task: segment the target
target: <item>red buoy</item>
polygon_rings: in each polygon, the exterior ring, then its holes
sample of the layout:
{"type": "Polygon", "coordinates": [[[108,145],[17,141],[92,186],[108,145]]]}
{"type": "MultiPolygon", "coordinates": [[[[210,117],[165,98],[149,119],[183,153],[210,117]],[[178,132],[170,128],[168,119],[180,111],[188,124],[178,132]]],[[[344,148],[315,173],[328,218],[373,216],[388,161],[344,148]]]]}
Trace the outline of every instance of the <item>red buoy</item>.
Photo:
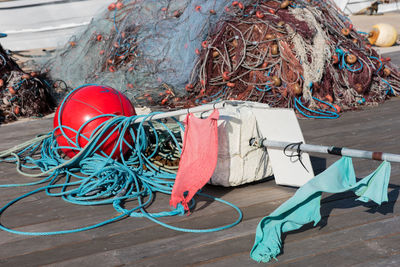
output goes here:
{"type": "MultiPolygon", "coordinates": [[[[89,138],[98,126],[113,117],[111,116],[106,116],[94,119],[85,125],[81,130],[80,134],[76,145],[76,137],[77,133],[72,130],[77,131],[87,122],[97,116],[107,114],[130,116],[136,115],[135,109],[127,97],[118,91],[110,87],[95,85],[89,85],[78,89],[68,96],[64,103],[57,108],[53,122],[54,128],[61,126],[65,135],[64,136],[59,128],[55,130],[56,141],[60,147],[71,147],[69,148],[61,148],[62,152],[70,158],[74,157],[79,151],[78,147],[83,148],[88,142],[85,137],[89,138]],[[67,129],[72,128],[73,130],[67,129]]],[[[119,137],[119,132],[115,131],[100,148],[105,154],[110,155],[119,137]]],[[[116,159],[120,158],[120,151],[119,146],[113,154],[112,158],[116,159]]],[[[130,135],[126,134],[125,139],[127,142],[133,144],[133,141],[130,135]]],[[[123,143],[122,152],[124,155],[129,149],[127,145],[123,143]]],[[[105,133],[104,138],[109,134],[105,133]]],[[[114,129],[111,129],[107,132],[110,132],[114,129]]],[[[99,142],[103,141],[102,138],[99,142]]]]}

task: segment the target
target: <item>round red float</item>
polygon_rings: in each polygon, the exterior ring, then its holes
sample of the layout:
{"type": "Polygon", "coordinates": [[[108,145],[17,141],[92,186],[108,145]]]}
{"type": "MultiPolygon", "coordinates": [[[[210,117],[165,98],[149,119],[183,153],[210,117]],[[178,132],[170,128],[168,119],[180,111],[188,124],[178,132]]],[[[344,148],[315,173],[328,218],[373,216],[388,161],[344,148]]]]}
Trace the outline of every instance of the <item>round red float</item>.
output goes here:
{"type": "MultiPolygon", "coordinates": [[[[110,87],[95,85],[90,85],[79,88],[69,95],[62,105],[57,108],[53,123],[55,130],[56,141],[60,147],[71,147],[69,148],[60,148],[70,159],[79,153],[79,147],[83,148],[88,142],[85,137],[89,138],[93,132],[98,126],[113,116],[106,116],[94,119],[84,126],[78,139],[78,145],[75,144],[76,140],[76,132],[67,128],[71,128],[77,131],[87,122],[93,118],[101,115],[108,114],[127,116],[131,116],[136,115],[135,109],[127,97],[118,91],[110,87]],[[64,136],[59,128],[55,129],[59,126],[63,126],[64,136]]],[[[106,155],[110,155],[119,137],[119,132],[115,131],[100,148],[106,155]]],[[[119,146],[110,157],[116,159],[120,158],[120,151],[119,146]]],[[[128,143],[133,143],[132,137],[126,133],[125,138],[128,143]]],[[[125,154],[129,148],[125,143],[122,147],[122,153],[125,154]]],[[[104,138],[112,131],[112,128],[105,134],[104,138]]],[[[99,142],[103,141],[102,138],[99,142]]]]}

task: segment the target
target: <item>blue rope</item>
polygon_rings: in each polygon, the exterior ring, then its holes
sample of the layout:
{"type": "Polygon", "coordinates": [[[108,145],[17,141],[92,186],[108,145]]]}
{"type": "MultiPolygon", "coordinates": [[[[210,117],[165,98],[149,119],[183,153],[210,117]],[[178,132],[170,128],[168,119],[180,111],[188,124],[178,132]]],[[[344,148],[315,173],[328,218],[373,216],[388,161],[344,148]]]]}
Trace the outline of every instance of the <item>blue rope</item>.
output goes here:
{"type": "MultiPolygon", "coordinates": [[[[306,107],[301,101],[301,97],[295,98],[294,99],[294,105],[296,109],[299,113],[305,117],[309,118],[322,119],[335,119],[339,117],[338,110],[330,103],[317,98],[313,96],[311,98],[330,107],[333,111],[322,109],[313,110],[309,108],[306,107]],[[302,110],[306,111],[310,114],[308,114],[302,110]],[[315,115],[312,114],[317,114],[315,115]]],[[[309,87],[312,88],[313,84],[314,83],[310,82],[309,87]]],[[[313,91],[311,88],[311,96],[313,91]]],[[[305,79],[300,75],[303,80],[305,79]]]]}
{"type": "Polygon", "coordinates": [[[356,64],[349,65],[346,63],[345,58],[347,54],[351,54],[348,52],[346,52],[341,54],[341,65],[340,63],[339,69],[341,69],[346,68],[348,71],[355,72],[362,70],[363,66],[363,64],[357,57],[357,62],[361,65],[359,66],[361,67],[352,69],[352,67],[356,64]]]}
{"type": "Polygon", "coordinates": [[[334,111],[325,110],[321,109],[313,110],[306,107],[301,101],[301,97],[297,97],[299,98],[294,98],[294,104],[296,109],[299,113],[305,117],[309,118],[322,119],[335,119],[339,117],[338,111],[336,109],[333,105],[328,102],[326,102],[314,97],[312,98],[331,107],[334,111]],[[311,114],[308,114],[302,110],[308,111],[311,114]],[[317,115],[312,115],[312,114],[316,114],[317,115]]]}
{"type": "Polygon", "coordinates": [[[382,60],[376,57],[372,56],[369,57],[372,59],[374,59],[379,61],[380,63],[380,65],[378,69],[376,70],[375,74],[379,73],[379,72],[382,68],[383,67],[383,63],[382,60]]]}
{"type": "Polygon", "coordinates": [[[388,89],[385,93],[386,95],[390,94],[391,95],[395,95],[395,92],[392,87],[390,83],[386,80],[382,78],[381,80],[387,85],[388,89]]]}
{"type": "MultiPolygon", "coordinates": [[[[165,227],[178,231],[202,233],[223,230],[238,224],[242,219],[242,213],[238,207],[224,200],[201,193],[197,193],[232,207],[238,212],[238,219],[232,224],[210,229],[187,229],[168,225],[158,219],[162,217],[182,215],[186,212],[181,204],[172,210],[155,213],[146,212],[146,208],[151,204],[157,192],[171,194],[176,176],[175,172],[159,166],[154,160],[154,156],[160,152],[165,136],[170,139],[180,155],[181,151],[180,144],[173,131],[160,121],[152,122],[148,121],[134,122],[138,118],[149,118],[157,113],[127,117],[104,114],[90,119],[85,125],[97,119],[111,118],[97,127],[88,139],[83,133],[84,125],[77,130],[72,129],[62,124],[61,115],[66,102],[80,88],[95,84],[86,84],[71,91],[60,104],[57,120],[59,126],[38,141],[29,143],[6,155],[0,161],[15,162],[20,173],[34,177],[45,176],[41,180],[23,184],[16,184],[0,185],[0,187],[10,187],[27,186],[48,183],[43,186],[14,199],[0,209],[0,216],[15,203],[34,194],[45,191],[47,195],[54,197],[60,197],[67,202],[79,205],[97,205],[112,204],[114,208],[120,215],[92,225],[79,228],[50,232],[27,232],[14,230],[0,224],[0,229],[11,233],[36,236],[73,233],[93,229],[126,217],[146,218],[165,227]],[[109,139],[114,132],[118,132],[118,137],[111,152],[107,156],[101,149],[102,145],[109,139]],[[60,154],[60,149],[73,149],[77,154],[71,159],[67,160],[60,154]],[[64,146],[59,146],[56,140],[56,132],[63,135],[70,145],[64,146]],[[126,209],[121,206],[127,200],[134,200],[137,205],[131,209],[126,209]],[[83,148],[79,146],[79,138],[83,138],[89,143],[83,148]],[[71,139],[66,135],[65,130],[74,132],[77,137],[71,139]],[[35,170],[41,170],[38,174],[25,173],[22,169],[35,170]],[[131,151],[126,157],[123,152],[123,146],[128,146],[131,151]],[[119,151],[120,161],[115,160],[110,156],[119,151]],[[158,123],[161,127],[156,129],[154,123],[158,123]],[[128,139],[134,140],[133,144],[128,143],[128,139]]],[[[196,201],[192,200],[190,208],[194,207],[196,201]]],[[[174,119],[182,130],[184,126],[174,119]]]]}

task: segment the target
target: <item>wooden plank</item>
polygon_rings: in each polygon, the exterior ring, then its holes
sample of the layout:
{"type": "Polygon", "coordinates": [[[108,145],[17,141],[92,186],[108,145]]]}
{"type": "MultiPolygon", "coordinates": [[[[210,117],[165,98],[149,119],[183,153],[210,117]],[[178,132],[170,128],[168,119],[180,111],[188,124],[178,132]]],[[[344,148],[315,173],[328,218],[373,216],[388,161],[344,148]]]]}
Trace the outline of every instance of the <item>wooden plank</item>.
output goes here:
{"type": "Polygon", "coordinates": [[[73,259],[63,262],[58,262],[53,266],[73,266],[79,263],[85,264],[102,265],[102,260],[107,258],[107,263],[106,265],[115,263],[122,264],[126,264],[129,266],[140,266],[140,262],[147,259],[179,251],[186,247],[192,248],[193,246],[198,247],[209,246],[214,243],[223,242],[228,242],[233,238],[239,238],[253,234],[253,230],[259,219],[253,219],[251,220],[245,221],[236,227],[223,231],[206,234],[184,234],[169,238],[161,239],[161,238],[153,241],[136,245],[127,245],[126,247],[116,250],[112,250],[83,257],[73,259]]]}
{"type": "Polygon", "coordinates": [[[371,259],[367,262],[363,262],[359,264],[354,265],[354,267],[395,267],[399,266],[400,258],[400,254],[397,253],[399,252],[393,252],[395,253],[390,255],[386,255],[383,257],[378,257],[374,259],[371,259]]]}
{"type": "MultiPolygon", "coordinates": [[[[273,261],[269,264],[279,265],[313,258],[328,251],[334,251],[342,248],[351,246],[355,243],[362,243],[370,239],[377,238],[387,235],[396,234],[400,223],[400,217],[396,216],[385,220],[367,224],[359,227],[345,229],[325,235],[321,235],[296,242],[285,243],[284,249],[284,253],[278,257],[278,263],[273,261]]],[[[254,235],[246,236],[232,239],[226,242],[212,243],[204,247],[193,247],[165,255],[160,255],[156,258],[147,259],[140,262],[135,261],[128,264],[138,266],[152,266],[161,265],[168,266],[173,264],[178,258],[181,265],[197,265],[221,261],[220,266],[229,266],[224,260],[229,260],[229,256],[236,253],[239,259],[240,264],[234,263],[232,266],[247,266],[242,263],[251,263],[247,260],[243,258],[249,258],[249,252],[254,240],[254,235]]],[[[335,265],[343,265],[351,263],[344,259],[339,258],[335,265]]],[[[320,266],[321,262],[318,264],[310,264],[307,266],[320,266]]],[[[331,257],[323,257],[325,261],[333,256],[329,255],[331,257]]],[[[398,246],[393,246],[396,251],[398,246]]],[[[254,263],[249,265],[255,265],[254,263]]]]}
{"type": "MultiPolygon", "coordinates": [[[[386,236],[372,239],[361,242],[358,242],[356,238],[352,243],[338,249],[328,250],[324,253],[313,255],[310,257],[305,257],[298,261],[297,260],[283,264],[279,264],[279,266],[297,266],[301,267],[321,265],[325,263],[327,258],[332,259],[329,264],[341,265],[341,262],[345,262],[349,265],[364,264],[374,260],[392,256],[392,251],[400,251],[400,232],[386,236]]],[[[398,261],[396,267],[399,263],[398,261]]]]}
{"type": "MultiPolygon", "coordinates": [[[[55,266],[80,264],[106,266],[122,264],[131,265],[161,265],[192,264],[220,266],[251,266],[257,264],[249,258],[249,253],[254,241],[255,227],[260,219],[271,212],[292,195],[296,189],[276,186],[272,180],[236,188],[225,188],[208,186],[204,192],[221,197],[238,205],[244,211],[244,221],[238,226],[232,229],[214,234],[185,234],[168,230],[144,219],[128,219],[90,231],[65,236],[43,237],[33,237],[21,236],[0,232],[0,265],[17,266],[27,266],[33,262],[37,265],[51,264],[55,266]]],[[[393,165],[390,189],[390,202],[379,209],[371,204],[364,205],[354,202],[354,195],[348,193],[325,196],[322,207],[323,218],[320,227],[314,228],[307,226],[302,230],[286,235],[285,240],[284,254],[278,257],[280,264],[311,262],[316,265],[311,259],[322,262],[335,257],[339,260],[337,265],[347,265],[353,262],[343,253],[352,246],[352,239],[359,243],[354,249],[359,255],[370,253],[372,239],[384,240],[380,244],[392,253],[376,254],[383,263],[385,259],[397,259],[393,256],[400,252],[399,247],[390,245],[398,240],[386,237],[397,234],[393,232],[399,225],[395,221],[400,212],[396,204],[400,182],[400,165],[393,165]]],[[[399,130],[399,99],[394,99],[377,108],[358,112],[345,113],[341,119],[332,121],[314,120],[300,121],[307,141],[311,143],[313,139],[322,144],[355,145],[361,148],[376,150],[380,148],[398,150],[397,137],[399,130]]],[[[78,207],[40,194],[11,208],[0,221],[30,231],[59,229],[88,224],[115,214],[111,207],[92,208],[88,207],[78,207]]],[[[195,211],[189,216],[169,218],[164,221],[179,226],[203,227],[220,225],[232,221],[236,215],[230,208],[202,198],[195,211]]],[[[4,148],[30,138],[35,134],[47,129],[51,129],[51,119],[32,122],[0,126],[0,140],[10,140],[10,144],[1,141],[0,146],[4,148]]],[[[380,163],[355,159],[357,177],[363,177],[380,163]]],[[[0,178],[4,176],[3,181],[27,180],[15,174],[12,165],[0,164],[0,178]]],[[[27,188],[0,189],[0,204],[35,187],[27,188]]],[[[152,209],[168,209],[168,197],[157,193],[157,200],[152,209]]],[[[339,158],[330,156],[320,156],[318,163],[320,170],[339,158]]]]}
{"type": "MultiPolygon", "coordinates": [[[[141,251],[142,255],[146,255],[147,259],[150,255],[149,252],[153,251],[153,247],[158,247],[157,253],[163,252],[167,253],[177,248],[169,244],[176,244],[181,247],[185,247],[182,240],[188,240],[185,244],[191,248],[199,246],[198,236],[203,237],[203,235],[192,235],[186,234],[184,235],[177,235],[171,238],[164,239],[160,236],[157,240],[138,244],[131,246],[132,242],[124,248],[120,248],[90,255],[86,255],[81,258],[68,260],[64,263],[57,263],[57,265],[72,264],[80,261],[85,262],[90,262],[93,260],[107,258],[107,263],[111,263],[115,262],[122,263],[127,263],[125,259],[131,259],[136,255],[134,251],[141,251]],[[144,251],[149,251],[147,255],[144,251]],[[131,254],[131,257],[126,256],[131,254]]],[[[388,217],[377,214],[373,215],[365,213],[360,214],[366,207],[352,204],[343,203],[349,199],[345,199],[338,203],[330,203],[326,204],[322,211],[323,216],[331,215],[329,225],[335,226],[334,228],[330,227],[323,229],[324,234],[331,233],[338,229],[342,229],[349,224],[355,226],[369,221],[367,220],[376,220],[377,217],[384,219],[388,217]],[[338,209],[331,213],[331,209],[335,206],[345,208],[347,212],[352,214],[351,218],[342,217],[343,211],[338,209]],[[354,206],[357,206],[356,210],[352,209],[354,206]]],[[[321,234],[320,230],[317,227],[311,230],[289,235],[284,242],[288,243],[305,239],[313,236],[317,236],[321,234]]],[[[248,222],[245,221],[239,226],[231,230],[238,233],[237,235],[244,234],[240,227],[244,227],[250,230],[249,240],[252,240],[255,227],[255,223],[252,227],[247,228],[248,222]]],[[[212,235],[212,237],[206,235],[204,242],[208,243],[212,243],[216,242],[215,235],[223,236],[229,233],[229,231],[220,232],[212,235]]],[[[244,248],[247,254],[251,245],[244,248]]],[[[19,246],[12,245],[9,250],[19,246]]],[[[257,218],[252,221],[258,222],[259,218],[257,218]]],[[[96,238],[92,241],[97,243],[96,238]]],[[[181,252],[182,256],[185,251],[181,252]]],[[[5,253],[9,253],[8,249],[5,253]]],[[[128,263],[133,265],[133,262],[128,263]]],[[[146,231],[146,229],[141,230],[146,231]]]]}

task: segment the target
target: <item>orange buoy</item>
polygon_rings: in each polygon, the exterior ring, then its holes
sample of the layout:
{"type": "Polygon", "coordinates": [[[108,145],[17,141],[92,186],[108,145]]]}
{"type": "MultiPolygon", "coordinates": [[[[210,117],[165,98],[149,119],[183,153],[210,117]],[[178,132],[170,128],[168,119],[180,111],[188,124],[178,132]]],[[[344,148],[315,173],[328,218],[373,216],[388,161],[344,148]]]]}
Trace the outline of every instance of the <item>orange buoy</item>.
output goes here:
{"type": "Polygon", "coordinates": [[[272,80],[274,84],[274,86],[279,87],[281,84],[281,80],[278,76],[274,75],[273,77],[272,75],[272,80]]]}
{"type": "Polygon", "coordinates": [[[164,105],[167,103],[168,99],[167,97],[163,99],[162,98],[161,104],[164,105]]]}
{"type": "Polygon", "coordinates": [[[9,87],[8,90],[12,96],[13,95],[17,93],[16,92],[14,88],[13,87],[9,87]]]}
{"type": "Polygon", "coordinates": [[[222,77],[224,80],[229,80],[230,78],[229,73],[230,72],[227,71],[223,72],[222,77]]]}
{"type": "Polygon", "coordinates": [[[279,21],[277,24],[278,27],[281,28],[285,25],[285,22],[283,21],[279,21]]]}
{"type": "Polygon", "coordinates": [[[273,44],[271,47],[271,51],[272,55],[278,55],[279,53],[279,48],[277,44],[273,44]]]}
{"type": "Polygon", "coordinates": [[[194,88],[193,84],[187,84],[185,87],[186,91],[190,91],[194,88]]]}
{"type": "Polygon", "coordinates": [[[15,115],[19,115],[20,113],[20,108],[18,105],[14,107],[13,111],[15,115]]]}
{"type": "Polygon", "coordinates": [[[108,7],[108,10],[111,11],[115,10],[116,6],[116,4],[115,3],[111,3],[108,7]]]}
{"type": "Polygon", "coordinates": [[[338,113],[342,112],[341,111],[341,109],[339,105],[335,104],[332,106],[335,108],[338,113]]]}
{"type": "Polygon", "coordinates": [[[384,76],[386,76],[386,77],[390,75],[391,74],[391,70],[385,67],[383,70],[384,76]]]}
{"type": "Polygon", "coordinates": [[[364,90],[361,84],[359,83],[358,83],[354,85],[354,89],[357,93],[362,94],[364,93],[364,90]]]}
{"type": "Polygon", "coordinates": [[[302,89],[299,83],[295,83],[293,86],[293,93],[296,95],[301,95],[302,93],[302,89]]]}
{"type": "Polygon", "coordinates": [[[268,62],[264,61],[261,67],[263,68],[267,68],[268,64],[268,62]]]}
{"type": "Polygon", "coordinates": [[[325,100],[326,98],[327,102],[332,103],[333,101],[333,99],[331,95],[329,94],[328,93],[325,97],[325,100]]]}
{"type": "Polygon", "coordinates": [[[332,58],[333,62],[331,63],[336,64],[340,61],[339,60],[338,54],[337,56],[336,54],[332,56],[332,58]]]}
{"type": "Polygon", "coordinates": [[[285,9],[286,8],[290,5],[290,1],[288,0],[286,0],[282,2],[280,6],[281,9],[285,9]]]}
{"type": "Polygon", "coordinates": [[[270,40],[275,39],[275,35],[273,34],[268,33],[268,34],[265,35],[265,39],[268,40],[270,40]]]}
{"type": "Polygon", "coordinates": [[[355,64],[353,63],[357,62],[357,56],[356,56],[353,54],[350,54],[346,55],[346,63],[351,64],[355,64]]]}
{"type": "Polygon", "coordinates": [[[262,19],[264,17],[264,13],[263,13],[260,11],[256,11],[256,14],[257,18],[262,19]]]}
{"type": "Polygon", "coordinates": [[[350,30],[347,28],[343,28],[341,31],[341,32],[344,36],[348,36],[350,34],[350,30]]]}
{"type": "Polygon", "coordinates": [[[232,41],[232,45],[235,47],[239,46],[238,45],[238,43],[237,39],[235,39],[232,41]]]}

